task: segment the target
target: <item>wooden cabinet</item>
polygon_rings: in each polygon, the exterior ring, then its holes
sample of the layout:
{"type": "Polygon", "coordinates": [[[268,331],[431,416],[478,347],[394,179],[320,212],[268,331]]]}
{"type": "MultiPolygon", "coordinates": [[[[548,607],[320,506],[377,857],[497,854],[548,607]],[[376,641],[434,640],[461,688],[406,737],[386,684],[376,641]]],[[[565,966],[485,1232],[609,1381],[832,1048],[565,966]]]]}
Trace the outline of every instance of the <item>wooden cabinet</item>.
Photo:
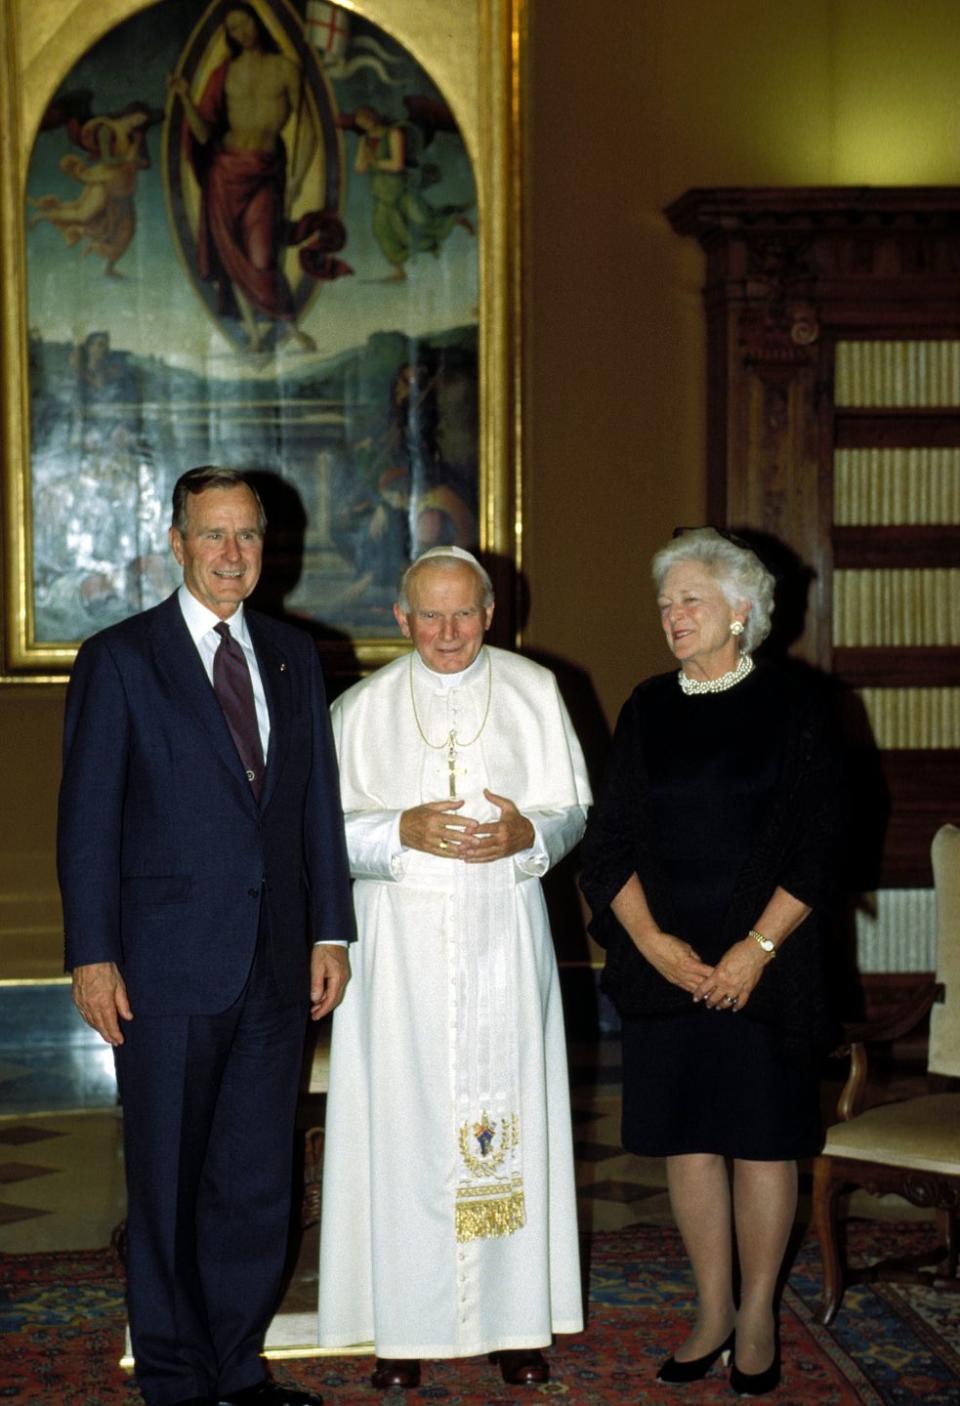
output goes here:
{"type": "Polygon", "coordinates": [[[706,253],[708,500],[710,521],[761,530],[790,545],[811,571],[805,627],[793,651],[856,689],[877,740],[891,803],[879,884],[885,890],[929,888],[929,842],[941,822],[960,817],[960,188],[691,189],[665,211],[674,231],[697,239],[706,253]]]}

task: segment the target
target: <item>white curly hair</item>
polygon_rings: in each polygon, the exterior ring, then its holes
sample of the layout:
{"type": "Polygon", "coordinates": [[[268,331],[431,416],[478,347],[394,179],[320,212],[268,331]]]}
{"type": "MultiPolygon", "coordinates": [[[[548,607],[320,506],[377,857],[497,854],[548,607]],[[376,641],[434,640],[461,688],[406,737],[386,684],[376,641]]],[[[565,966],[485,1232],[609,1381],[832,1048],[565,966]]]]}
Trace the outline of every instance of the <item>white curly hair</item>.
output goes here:
{"type": "Polygon", "coordinates": [[[656,553],[652,560],[651,569],[657,592],[661,591],[665,577],[671,568],[680,562],[695,561],[706,567],[714,577],[731,607],[747,602],[749,610],[740,644],[741,652],[752,653],[770,633],[774,599],[775,578],[746,543],[711,526],[679,530],[670,542],[656,553]]]}

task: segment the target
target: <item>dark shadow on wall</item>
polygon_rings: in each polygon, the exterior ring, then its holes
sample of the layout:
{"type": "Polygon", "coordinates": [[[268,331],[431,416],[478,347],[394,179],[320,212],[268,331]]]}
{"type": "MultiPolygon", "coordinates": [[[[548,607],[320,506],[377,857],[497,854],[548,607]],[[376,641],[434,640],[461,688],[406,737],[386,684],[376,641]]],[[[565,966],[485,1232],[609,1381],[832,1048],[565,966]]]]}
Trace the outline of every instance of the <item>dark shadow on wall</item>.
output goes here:
{"type": "Polygon", "coordinates": [[[783,540],[754,528],[737,526],[734,531],[752,548],[775,577],[775,604],[772,633],[758,651],[758,657],[780,659],[799,676],[816,675],[831,693],[842,746],[849,799],[849,818],[846,842],[840,864],[841,889],[834,921],[835,941],[827,955],[827,988],[832,994],[838,1019],[850,1021],[864,1018],[864,991],[858,975],[855,925],[857,912],[869,909],[880,880],[882,854],[890,812],[890,798],[882,768],[880,753],[865,708],[856,693],[829,673],[788,655],[804,631],[809,592],[816,573],[783,540]]]}
{"type": "MultiPolygon", "coordinates": [[[[578,888],[579,852],[578,846],[544,877],[543,888],[561,974],[567,1030],[575,1038],[594,1038],[599,1030],[596,972],[591,968],[586,929],[587,913],[578,888]]],[[[611,734],[593,682],[586,668],[571,660],[543,650],[523,648],[522,654],[552,671],[555,677],[584,754],[591,786],[596,795],[609,750],[611,734]]],[[[525,577],[508,558],[488,553],[479,553],[494,582],[498,602],[506,607],[494,621],[495,642],[509,648],[518,626],[522,630],[529,616],[530,588],[525,577]]]]}
{"type": "Polygon", "coordinates": [[[302,574],[308,518],[300,494],[292,484],[273,471],[256,469],[244,475],[259,494],[267,516],[267,524],[261,577],[250,601],[251,605],[275,619],[286,622],[306,631],[316,642],[323,662],[331,644],[337,648],[337,673],[326,672],[331,699],[359,676],[359,662],[350,636],[324,621],[302,616],[288,609],[286,602],[298,585],[302,574]]]}

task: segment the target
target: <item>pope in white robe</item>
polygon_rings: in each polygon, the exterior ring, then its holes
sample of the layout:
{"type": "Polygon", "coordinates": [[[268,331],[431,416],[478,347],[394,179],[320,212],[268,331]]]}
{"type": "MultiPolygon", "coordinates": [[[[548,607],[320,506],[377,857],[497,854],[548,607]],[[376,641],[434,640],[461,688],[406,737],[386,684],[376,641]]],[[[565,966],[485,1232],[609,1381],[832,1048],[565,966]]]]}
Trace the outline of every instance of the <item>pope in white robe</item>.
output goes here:
{"type": "Polygon", "coordinates": [[[351,954],[353,975],[333,1023],[324,1166],[320,1266],[319,1342],[328,1348],[373,1341],[378,1359],[374,1386],[417,1385],[421,1359],[496,1353],[507,1382],[543,1382],[549,1370],[539,1351],[555,1335],[583,1328],[566,1053],[558,974],[539,878],[579,841],[591,797],[582,753],[552,673],[527,659],[483,644],[493,609],[489,578],[470,554],[449,546],[426,553],[408,570],[394,614],[415,648],[347,691],[332,708],[360,941],[351,954]]]}

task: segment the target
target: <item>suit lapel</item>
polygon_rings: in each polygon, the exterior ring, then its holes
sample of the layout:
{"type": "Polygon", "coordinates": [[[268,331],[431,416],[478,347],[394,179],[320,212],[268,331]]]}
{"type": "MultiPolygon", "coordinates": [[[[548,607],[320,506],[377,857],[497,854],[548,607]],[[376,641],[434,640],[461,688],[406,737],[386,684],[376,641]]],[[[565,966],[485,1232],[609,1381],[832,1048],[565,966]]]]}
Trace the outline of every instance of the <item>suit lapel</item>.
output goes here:
{"type": "Polygon", "coordinates": [[[288,661],[275,642],[268,618],[252,610],[246,612],[247,624],[256,655],[270,718],[270,738],[264,786],[260,803],[262,810],[267,806],[274,792],[285,762],[290,739],[291,677],[288,661]]]}
{"type": "Polygon", "coordinates": [[[153,619],[153,650],[158,669],[167,680],[171,691],[194,715],[207,734],[216,752],[236,779],[246,804],[256,809],[256,803],[224,716],[183,617],[175,594],[158,608],[153,619]]]}

